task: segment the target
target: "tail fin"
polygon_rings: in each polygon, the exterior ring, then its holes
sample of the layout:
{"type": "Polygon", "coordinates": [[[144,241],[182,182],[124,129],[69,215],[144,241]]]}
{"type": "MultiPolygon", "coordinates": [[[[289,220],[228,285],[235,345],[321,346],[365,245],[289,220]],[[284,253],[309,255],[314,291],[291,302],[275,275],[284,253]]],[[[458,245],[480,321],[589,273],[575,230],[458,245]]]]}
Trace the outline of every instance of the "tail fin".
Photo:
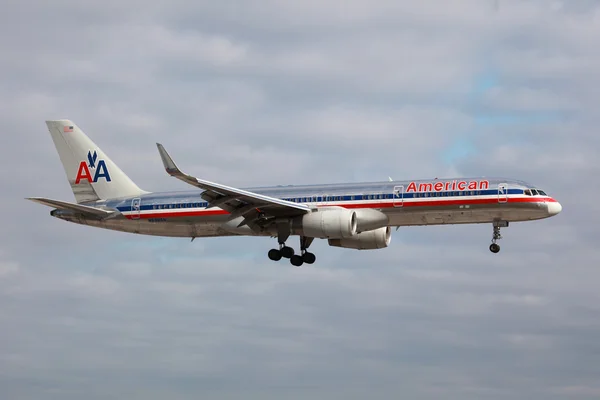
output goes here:
{"type": "Polygon", "coordinates": [[[70,120],[45,121],[55,145],[72,189],[77,203],[121,197],[133,197],[145,193],[93,142],[70,120]]]}

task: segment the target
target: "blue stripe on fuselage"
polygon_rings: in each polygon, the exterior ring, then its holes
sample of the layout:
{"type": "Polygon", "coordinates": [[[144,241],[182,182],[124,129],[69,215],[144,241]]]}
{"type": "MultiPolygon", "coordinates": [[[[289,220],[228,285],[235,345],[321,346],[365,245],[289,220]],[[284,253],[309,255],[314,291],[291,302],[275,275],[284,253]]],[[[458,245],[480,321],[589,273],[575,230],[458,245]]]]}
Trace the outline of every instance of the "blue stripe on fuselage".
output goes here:
{"type": "MultiPolygon", "coordinates": [[[[498,196],[498,189],[489,189],[485,190],[478,190],[427,192],[403,193],[401,197],[394,197],[394,193],[360,194],[352,194],[329,196],[320,196],[312,195],[288,197],[282,197],[285,200],[301,203],[311,203],[336,202],[336,203],[349,202],[379,200],[404,200],[417,198],[421,199],[440,198],[438,199],[459,198],[469,196],[498,196]]],[[[193,197],[188,192],[178,195],[173,194],[163,197],[165,201],[161,201],[160,197],[150,198],[143,198],[140,211],[146,211],[160,209],[206,208],[209,204],[205,201],[195,201],[198,197],[197,195],[193,197]],[[155,208],[158,206],[162,208],[155,208]]],[[[124,201],[120,201],[121,205],[115,206],[119,211],[124,212],[132,211],[131,199],[124,201]]],[[[507,189],[507,195],[524,194],[524,189],[507,189]]]]}

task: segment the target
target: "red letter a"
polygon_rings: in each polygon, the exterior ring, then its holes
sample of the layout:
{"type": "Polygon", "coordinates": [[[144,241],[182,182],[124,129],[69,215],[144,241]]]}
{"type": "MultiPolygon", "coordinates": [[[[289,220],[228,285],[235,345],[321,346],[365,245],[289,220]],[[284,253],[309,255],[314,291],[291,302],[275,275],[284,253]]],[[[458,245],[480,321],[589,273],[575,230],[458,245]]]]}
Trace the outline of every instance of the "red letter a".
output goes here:
{"type": "Polygon", "coordinates": [[[87,180],[90,184],[92,181],[92,177],[87,165],[85,161],[82,161],[79,166],[75,182],[75,184],[79,184],[82,179],[87,180]]]}

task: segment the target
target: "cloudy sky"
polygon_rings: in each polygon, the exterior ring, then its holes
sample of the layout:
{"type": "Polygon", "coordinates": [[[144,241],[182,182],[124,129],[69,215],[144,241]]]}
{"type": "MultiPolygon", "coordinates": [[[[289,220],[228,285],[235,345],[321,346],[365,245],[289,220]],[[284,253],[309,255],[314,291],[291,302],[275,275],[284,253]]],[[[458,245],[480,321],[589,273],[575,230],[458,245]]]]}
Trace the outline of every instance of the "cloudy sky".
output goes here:
{"type": "Polygon", "coordinates": [[[175,399],[365,399],[598,399],[600,395],[600,258],[598,251],[600,148],[600,51],[600,3],[590,0],[315,1],[143,1],[7,0],[0,15],[0,117],[5,125],[1,136],[0,200],[5,208],[0,245],[0,397],[8,399],[175,399]],[[303,269],[267,260],[266,253],[274,244],[267,238],[189,240],[141,237],[79,226],[51,218],[46,207],[25,201],[24,197],[43,196],[71,201],[73,197],[43,120],[72,118],[137,183],[146,190],[189,189],[164,173],[154,142],[162,142],[186,172],[234,186],[340,182],[482,175],[507,176],[533,182],[563,203],[563,212],[554,218],[504,228],[501,254],[490,254],[491,226],[400,228],[385,251],[359,252],[313,244],[319,262],[303,269]]]}

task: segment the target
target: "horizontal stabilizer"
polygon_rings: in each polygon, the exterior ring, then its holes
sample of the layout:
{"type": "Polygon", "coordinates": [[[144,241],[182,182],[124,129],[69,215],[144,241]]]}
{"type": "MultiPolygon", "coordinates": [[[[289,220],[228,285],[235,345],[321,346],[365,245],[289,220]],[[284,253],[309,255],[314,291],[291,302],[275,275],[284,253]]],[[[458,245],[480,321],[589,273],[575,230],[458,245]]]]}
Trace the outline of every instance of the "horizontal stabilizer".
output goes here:
{"type": "Polygon", "coordinates": [[[56,200],[44,198],[34,197],[36,198],[26,198],[29,200],[51,207],[63,210],[68,210],[85,215],[95,217],[101,219],[113,218],[122,214],[117,209],[109,210],[88,206],[77,204],[56,200]]]}

